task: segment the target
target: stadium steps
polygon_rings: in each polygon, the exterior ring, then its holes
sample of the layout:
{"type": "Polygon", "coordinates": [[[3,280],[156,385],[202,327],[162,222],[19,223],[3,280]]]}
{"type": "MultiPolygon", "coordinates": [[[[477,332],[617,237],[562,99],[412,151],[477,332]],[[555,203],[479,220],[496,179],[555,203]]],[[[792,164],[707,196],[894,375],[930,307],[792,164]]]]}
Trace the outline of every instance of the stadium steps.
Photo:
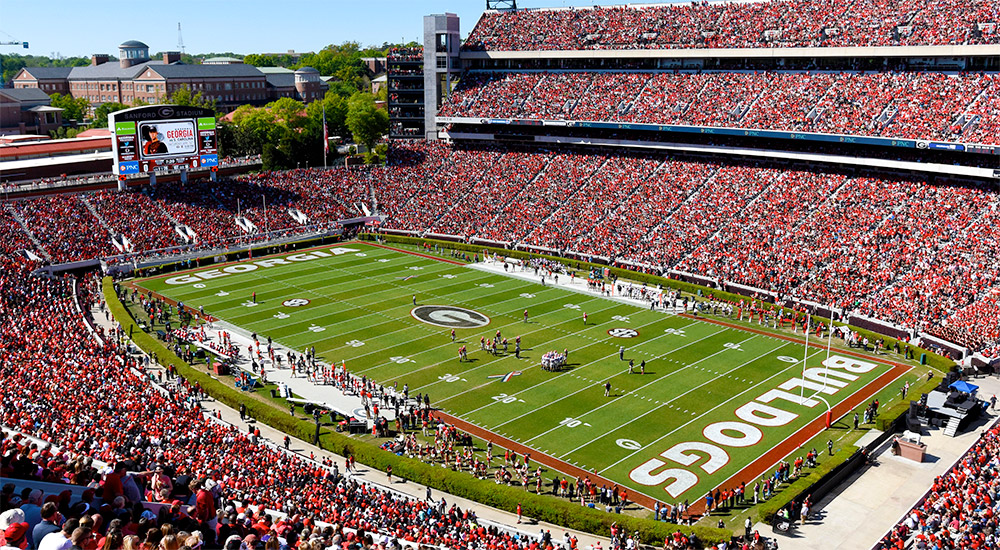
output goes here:
{"type": "Polygon", "coordinates": [[[738,106],[736,110],[733,111],[729,114],[738,113],[738,115],[735,119],[735,122],[739,122],[743,120],[754,108],[764,94],[764,89],[762,88],[761,92],[757,94],[749,104],[741,111],[739,111],[738,106]]]}
{"type": "Polygon", "coordinates": [[[645,91],[648,87],[648,85],[653,79],[654,74],[650,74],[643,83],[642,85],[629,103],[626,109],[621,109],[621,103],[617,108],[619,116],[623,117],[629,113],[642,96],[645,91]]]}
{"type": "MultiPolygon", "coordinates": [[[[667,162],[662,159],[659,164],[644,178],[639,181],[636,185],[628,190],[618,202],[618,207],[602,219],[596,220],[594,224],[587,228],[588,232],[592,230],[594,226],[603,223],[607,220],[616,219],[619,212],[626,207],[627,200],[624,199],[625,196],[630,196],[646,182],[661,171],[665,167],[667,162]]],[[[575,249],[579,251],[580,247],[576,247],[581,241],[583,237],[582,235],[575,238],[573,244],[566,248],[571,250],[575,249]]]]}
{"type": "Polygon", "coordinates": [[[593,177],[602,170],[610,161],[611,157],[609,156],[593,171],[581,182],[575,188],[572,192],[560,201],[558,206],[551,211],[547,217],[543,220],[529,232],[522,235],[516,242],[520,242],[529,237],[538,229],[545,227],[548,222],[565,206],[569,203],[576,194],[582,189],[588,186],[593,177]]]}
{"type": "Polygon", "coordinates": [[[824,205],[837,198],[842,190],[851,179],[850,177],[845,177],[837,188],[833,190],[825,200],[816,205],[807,212],[803,213],[800,220],[794,225],[792,227],[788,233],[796,234],[802,226],[808,223],[813,223],[813,217],[824,205]]]}
{"type": "Polygon", "coordinates": [[[942,433],[947,436],[951,437],[955,437],[960,423],[960,418],[951,417],[948,421],[944,428],[942,433]]]}
{"type": "MultiPolygon", "coordinates": [[[[886,213],[875,227],[870,230],[873,235],[884,226],[889,221],[895,219],[899,212],[905,209],[910,203],[904,202],[895,206],[886,213]]],[[[819,276],[824,272],[825,268],[829,265],[829,261],[817,265],[811,276],[805,280],[791,291],[791,294],[796,294],[798,290],[813,285],[819,276]]],[[[892,279],[883,287],[872,291],[872,293],[857,297],[860,298],[867,298],[880,292],[892,285],[897,279],[892,279]]],[[[845,185],[852,179],[845,180],[845,185]]]]}
{"type": "Polygon", "coordinates": [[[880,132],[884,131],[888,126],[890,126],[896,117],[899,111],[898,107],[891,101],[876,118],[873,122],[873,129],[876,129],[880,132]]]}
{"type": "MultiPolygon", "coordinates": [[[[700,196],[701,191],[715,180],[722,167],[716,167],[711,173],[698,187],[690,192],[687,198],[664,215],[659,223],[651,227],[648,232],[639,239],[640,242],[647,242],[651,240],[653,236],[669,223],[672,218],[677,211],[688,203],[693,202],[700,196]]],[[[670,268],[675,267],[671,264],[670,268]]]]}
{"type": "Polygon", "coordinates": [[[26,233],[30,240],[34,243],[36,252],[40,252],[42,257],[44,257],[50,264],[53,261],[51,256],[42,244],[29,228],[21,213],[7,203],[6,207],[12,216],[20,226],[22,230],[26,233]]]}
{"type": "Polygon", "coordinates": [[[521,102],[517,104],[517,113],[510,113],[512,114],[507,116],[509,117],[514,114],[520,115],[523,114],[523,106],[526,101],[530,98],[534,96],[537,89],[539,89],[549,76],[545,75],[537,81],[529,93],[525,95],[521,102]]]}
{"type": "MultiPolygon", "coordinates": [[[[633,193],[647,182],[651,180],[655,177],[659,177],[660,173],[666,171],[670,161],[664,159],[655,169],[651,171],[647,177],[640,181],[636,187],[630,190],[630,193],[633,193]]],[[[607,217],[609,219],[621,219],[620,213],[630,206],[627,200],[621,200],[618,208],[607,217]]],[[[609,256],[613,258],[624,257],[626,250],[613,250],[609,256]]],[[[645,233],[641,238],[642,241],[649,233],[645,233]]],[[[603,223],[604,220],[599,220],[594,224],[603,223]]],[[[580,242],[578,238],[577,243],[580,242]]]]}
{"type": "Polygon", "coordinates": [[[696,95],[694,99],[686,103],[684,109],[680,112],[676,114],[683,119],[686,114],[691,108],[692,105],[696,104],[700,104],[701,98],[706,89],[709,85],[710,81],[706,79],[706,81],[699,90],[696,95]]]}
{"type": "Polygon", "coordinates": [[[589,96],[590,92],[594,85],[597,76],[596,74],[591,76],[590,80],[585,90],[576,97],[568,100],[567,103],[572,102],[572,107],[566,111],[566,115],[567,119],[573,119],[573,115],[577,106],[579,106],[581,98],[589,96]]]}
{"type": "MultiPolygon", "coordinates": [[[[691,258],[693,254],[703,246],[713,242],[718,236],[735,222],[738,218],[732,218],[727,222],[722,225],[711,235],[704,240],[696,244],[686,253],[671,267],[673,268],[684,263],[691,258]]],[[[748,201],[743,208],[743,211],[747,211],[758,201],[767,194],[768,191],[787,176],[788,172],[784,171],[780,176],[766,186],[757,194],[748,201]]]]}
{"type": "Polygon", "coordinates": [[[491,71],[482,72],[480,71],[470,71],[462,74],[453,91],[456,93],[460,92],[466,93],[471,89],[476,89],[475,93],[466,95],[461,104],[463,110],[476,103],[479,99],[489,81],[484,82],[480,85],[476,86],[476,82],[471,80],[488,74],[491,81],[498,73],[491,71]]]}
{"type": "MultiPolygon", "coordinates": [[[[469,221],[464,224],[460,232],[462,234],[467,235],[471,238],[483,238],[480,232],[483,227],[488,227],[490,224],[481,225],[474,221],[469,221]]],[[[518,185],[516,189],[508,189],[509,195],[515,197],[520,195],[524,189],[528,188],[539,174],[547,167],[549,160],[546,160],[545,164],[541,167],[537,173],[522,183],[518,185]]],[[[503,174],[509,160],[503,159],[489,172],[493,178],[495,174],[503,174]]],[[[500,207],[498,212],[503,212],[503,208],[507,206],[508,202],[506,200],[500,207]]],[[[452,209],[449,213],[449,215],[456,210],[452,209]]],[[[494,218],[492,217],[488,222],[492,222],[494,218]]]]}
{"type": "Polygon", "coordinates": [[[110,226],[107,222],[99,213],[94,205],[89,201],[87,197],[83,195],[79,195],[79,200],[94,217],[103,228],[111,235],[117,235],[120,233],[110,226]]]}
{"type": "MultiPolygon", "coordinates": [[[[474,183],[467,188],[457,200],[453,200],[448,208],[436,216],[429,228],[424,230],[422,234],[431,233],[436,233],[449,234],[447,230],[440,228],[440,224],[449,219],[452,213],[462,205],[465,205],[470,196],[474,197],[474,193],[480,190],[477,186],[477,182],[482,182],[486,174],[493,166],[485,166],[477,172],[472,179],[474,183]]],[[[453,178],[453,174],[449,172],[442,172],[443,179],[453,178]]],[[[413,196],[415,197],[419,196],[419,192],[413,196]]],[[[463,237],[467,237],[470,235],[459,235],[463,237]]]]}
{"type": "Polygon", "coordinates": [[[978,124],[982,117],[981,115],[971,112],[976,104],[981,100],[987,100],[989,94],[995,90],[990,86],[984,86],[984,88],[965,108],[962,114],[956,119],[954,125],[961,125],[961,134],[957,135],[951,134],[956,141],[963,135],[967,134],[968,130],[978,124]]]}
{"type": "MultiPolygon", "coordinates": [[[[941,240],[939,248],[934,251],[933,255],[925,259],[926,263],[930,265],[937,265],[939,256],[949,251],[949,244],[967,238],[970,231],[981,219],[991,212],[1000,209],[1000,196],[987,208],[983,208],[963,227],[954,233],[950,240],[941,240]]],[[[974,297],[969,301],[959,303],[955,305],[947,305],[943,301],[941,305],[947,312],[947,318],[951,318],[956,312],[982,298],[989,288],[973,292],[974,297]]],[[[903,273],[899,273],[891,282],[875,291],[872,295],[878,295],[893,287],[901,281],[903,273]]],[[[952,296],[953,304],[957,302],[956,298],[952,296]]]]}
{"type": "MultiPolygon", "coordinates": [[[[487,227],[494,226],[497,220],[503,217],[507,207],[521,196],[520,192],[531,188],[541,178],[546,174],[553,160],[558,157],[554,155],[548,158],[545,164],[527,184],[521,188],[517,194],[512,194],[508,200],[501,207],[497,209],[497,214],[492,217],[483,227],[487,227]]],[[[517,240],[511,240],[511,246],[512,250],[518,244],[517,240]]]]}
{"type": "Polygon", "coordinates": [[[156,208],[159,213],[171,222],[171,225],[174,229],[174,235],[178,238],[180,243],[189,244],[194,241],[189,241],[183,237],[181,227],[188,227],[175,217],[172,212],[164,207],[160,200],[157,200],[150,196],[151,202],[154,208],[156,208]]]}

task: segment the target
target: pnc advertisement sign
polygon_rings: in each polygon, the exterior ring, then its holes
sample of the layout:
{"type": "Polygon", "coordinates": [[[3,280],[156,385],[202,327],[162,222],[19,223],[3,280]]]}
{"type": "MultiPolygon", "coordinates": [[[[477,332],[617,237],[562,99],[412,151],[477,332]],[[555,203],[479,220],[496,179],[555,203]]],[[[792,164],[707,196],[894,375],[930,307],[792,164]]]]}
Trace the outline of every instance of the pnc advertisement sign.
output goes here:
{"type": "Polygon", "coordinates": [[[113,132],[114,174],[121,175],[166,171],[184,166],[190,168],[218,166],[216,123],[214,112],[209,109],[171,105],[139,107],[118,111],[109,115],[109,129],[113,132]]]}

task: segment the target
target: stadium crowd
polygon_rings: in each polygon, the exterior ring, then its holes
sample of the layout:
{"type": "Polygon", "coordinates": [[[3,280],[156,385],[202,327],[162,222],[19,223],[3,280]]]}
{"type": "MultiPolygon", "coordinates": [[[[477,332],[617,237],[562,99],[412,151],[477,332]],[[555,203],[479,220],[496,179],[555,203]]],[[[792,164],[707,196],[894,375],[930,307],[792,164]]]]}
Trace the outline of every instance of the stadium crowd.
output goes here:
{"type": "MultiPolygon", "coordinates": [[[[552,549],[554,544],[478,524],[474,513],[439,500],[421,501],[359,482],[334,468],[264,443],[253,431],[245,432],[207,416],[199,407],[200,389],[181,380],[168,388],[156,386],[138,361],[126,353],[125,339],[118,334],[106,334],[102,343],[87,336],[76,302],[87,312],[99,297],[99,279],[52,278],[30,274],[31,264],[15,258],[1,258],[0,268],[0,372],[5,380],[19,380],[19,384],[0,384],[0,424],[17,431],[0,442],[3,478],[23,478],[84,485],[91,488],[75,503],[68,491],[53,496],[26,492],[26,502],[42,506],[32,528],[48,519],[47,531],[58,538],[40,545],[42,550],[73,547],[108,550],[177,550],[185,544],[192,550],[202,546],[249,550],[295,548],[313,550],[331,547],[393,549],[409,543],[464,548],[473,543],[499,549],[552,549]],[[17,434],[44,441],[39,445],[17,434]],[[163,504],[157,513],[149,503],[163,504]]],[[[3,504],[5,545],[28,549],[24,513],[10,490],[5,490],[3,504]]]]}
{"type": "Polygon", "coordinates": [[[919,139],[993,143],[997,141],[1000,112],[996,99],[1000,94],[1000,77],[992,73],[884,72],[671,72],[500,72],[471,73],[462,80],[449,102],[442,107],[441,116],[526,118],[531,119],[601,121],[731,127],[919,139]]]}
{"type": "MultiPolygon", "coordinates": [[[[519,243],[547,249],[568,250],[661,269],[675,269],[760,288],[785,296],[813,300],[941,336],[977,351],[995,352],[996,339],[989,337],[1000,325],[984,308],[974,307],[960,316],[955,313],[986,298],[985,291],[997,284],[999,264],[989,252],[999,240],[995,189],[957,182],[943,184],[778,169],[754,164],[727,166],[664,159],[593,154],[536,153],[532,156],[510,151],[503,154],[514,162],[501,164],[503,172],[484,169],[498,162],[497,151],[452,150],[447,161],[472,162],[483,176],[475,182],[456,180],[457,168],[432,167],[423,177],[429,182],[443,176],[452,183],[445,198],[423,199],[397,214],[392,209],[384,227],[519,243]],[[873,208],[870,197],[881,196],[887,210],[873,208]],[[872,254],[856,254],[858,248],[870,250],[872,254]]],[[[415,165],[408,166],[408,175],[414,179],[415,165]]]]}
{"type": "Polygon", "coordinates": [[[918,550],[950,550],[984,548],[995,548],[998,542],[998,517],[996,511],[996,493],[1000,484],[1000,427],[995,426],[985,432],[966,454],[945,474],[936,478],[928,493],[881,541],[878,548],[888,550],[911,548],[918,550]]]}
{"type": "Polygon", "coordinates": [[[393,147],[389,168],[261,172],[212,185],[200,182],[159,188],[151,192],[68,194],[12,201],[4,211],[4,253],[11,256],[27,248],[57,263],[119,254],[111,245],[111,233],[126,235],[139,253],[154,246],[170,251],[192,246],[222,246],[250,238],[233,221],[237,211],[257,226],[258,231],[298,232],[363,215],[366,208],[388,214],[384,228],[449,235],[581,253],[658,271],[674,270],[759,288],[782,296],[816,301],[917,331],[924,331],[991,356],[1000,351],[1000,318],[992,307],[990,290],[1000,285],[1000,263],[992,252],[1000,246],[1000,212],[996,190],[976,184],[892,179],[787,169],[752,163],[731,164],[685,161],[657,155],[526,151],[498,146],[471,149],[416,143],[393,147]],[[199,240],[187,246],[171,228],[175,222],[191,225],[199,240]],[[289,214],[295,209],[307,216],[310,225],[302,225],[289,214]]]}
{"type": "Polygon", "coordinates": [[[255,225],[259,234],[269,230],[273,234],[315,231],[317,227],[331,227],[341,220],[365,215],[362,205],[372,207],[372,186],[386,179],[382,168],[369,169],[295,170],[275,174],[264,172],[216,182],[199,181],[124,192],[105,190],[89,193],[70,193],[10,201],[0,210],[1,254],[12,255],[28,250],[57,264],[103,257],[113,259],[123,254],[112,245],[112,237],[125,237],[139,257],[156,250],[161,255],[191,249],[190,245],[175,230],[175,226],[188,225],[196,235],[194,244],[202,248],[235,244],[264,237],[247,233],[237,225],[235,219],[238,214],[255,225]],[[291,215],[296,210],[306,217],[300,220],[291,215]]]}
{"type": "Polygon", "coordinates": [[[771,2],[699,2],[665,5],[489,11],[483,14],[462,46],[466,50],[514,51],[525,50],[592,50],[700,48],[745,48],[993,44],[997,42],[997,29],[989,24],[1000,21],[1000,5],[994,0],[958,1],[911,0],[890,5],[874,0],[847,3],[840,0],[784,0],[771,2]]]}

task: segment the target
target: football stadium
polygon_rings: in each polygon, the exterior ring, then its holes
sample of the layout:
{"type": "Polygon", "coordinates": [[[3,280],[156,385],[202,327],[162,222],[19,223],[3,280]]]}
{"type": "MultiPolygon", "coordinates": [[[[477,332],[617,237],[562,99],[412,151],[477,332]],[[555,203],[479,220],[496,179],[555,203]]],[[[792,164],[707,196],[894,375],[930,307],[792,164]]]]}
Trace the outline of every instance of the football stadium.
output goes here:
{"type": "Polygon", "coordinates": [[[447,12],[423,18],[423,46],[393,49],[387,59],[388,154],[386,164],[272,171],[218,154],[217,124],[211,110],[162,105],[119,110],[110,116],[112,170],[73,184],[36,181],[8,185],[0,213],[0,348],[3,499],[0,521],[5,548],[311,550],[339,546],[346,550],[733,548],[926,549],[995,548],[1000,437],[995,403],[1000,381],[1000,7],[996,0],[906,2],[772,0],[520,9],[507,0],[490,2],[475,22],[447,12]]]}

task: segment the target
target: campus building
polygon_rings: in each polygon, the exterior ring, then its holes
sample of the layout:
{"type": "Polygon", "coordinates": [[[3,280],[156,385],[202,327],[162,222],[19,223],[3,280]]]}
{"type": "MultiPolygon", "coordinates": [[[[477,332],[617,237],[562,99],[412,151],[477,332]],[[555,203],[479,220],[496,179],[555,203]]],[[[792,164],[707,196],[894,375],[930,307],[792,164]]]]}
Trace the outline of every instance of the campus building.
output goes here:
{"type": "Polygon", "coordinates": [[[164,103],[177,90],[187,88],[209,99],[214,99],[221,110],[228,111],[245,104],[262,105],[281,97],[292,97],[307,104],[324,96],[327,86],[314,68],[304,67],[294,72],[288,85],[275,86],[264,72],[253,66],[241,63],[217,62],[195,65],[180,63],[180,52],[164,52],[161,58],[151,59],[147,45],[134,39],[119,45],[119,62],[112,62],[107,54],[94,54],[89,66],[68,68],[24,68],[13,78],[14,88],[37,88],[47,93],[69,93],[75,98],[86,98],[93,108],[108,102],[130,104],[137,100],[151,104],[164,103]]]}

